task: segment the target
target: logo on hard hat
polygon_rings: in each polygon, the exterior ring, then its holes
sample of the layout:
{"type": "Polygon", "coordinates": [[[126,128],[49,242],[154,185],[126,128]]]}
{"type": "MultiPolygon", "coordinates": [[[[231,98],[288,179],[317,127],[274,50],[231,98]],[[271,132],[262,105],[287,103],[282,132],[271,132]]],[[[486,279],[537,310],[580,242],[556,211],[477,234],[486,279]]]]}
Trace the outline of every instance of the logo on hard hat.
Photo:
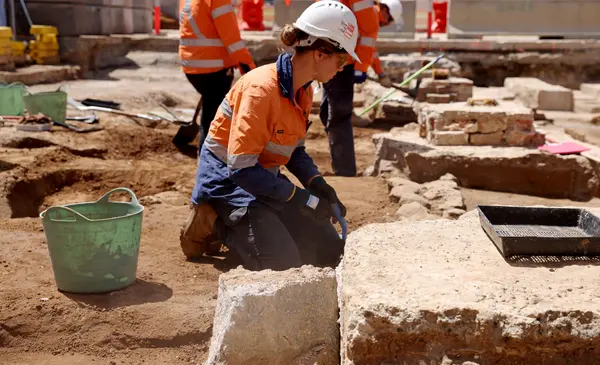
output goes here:
{"type": "Polygon", "coordinates": [[[341,26],[340,30],[347,39],[351,39],[353,35],[355,30],[355,26],[352,24],[346,23],[345,21],[341,21],[341,26]]]}

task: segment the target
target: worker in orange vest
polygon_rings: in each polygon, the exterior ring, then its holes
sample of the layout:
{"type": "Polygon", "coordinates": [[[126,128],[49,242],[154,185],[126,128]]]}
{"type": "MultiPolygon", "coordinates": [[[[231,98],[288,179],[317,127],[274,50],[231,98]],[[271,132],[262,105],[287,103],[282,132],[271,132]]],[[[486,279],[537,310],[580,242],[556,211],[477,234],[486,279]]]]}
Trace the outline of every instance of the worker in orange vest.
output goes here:
{"type": "MultiPolygon", "coordinates": [[[[380,27],[386,26],[392,23],[396,24],[397,31],[401,31],[403,27],[403,8],[400,0],[381,0],[375,4],[375,8],[378,14],[380,27]]],[[[378,75],[380,84],[385,87],[391,87],[392,83],[388,76],[385,73],[381,65],[381,62],[379,58],[379,53],[375,51],[371,66],[374,72],[378,75]]]]}
{"type": "Polygon", "coordinates": [[[333,173],[339,176],[356,176],[356,166],[354,149],[353,130],[351,121],[353,109],[353,102],[354,84],[364,82],[367,76],[366,72],[371,64],[379,28],[379,17],[375,8],[373,0],[343,0],[340,2],[351,9],[357,20],[359,37],[355,52],[360,60],[358,63],[352,60],[331,80],[323,84],[322,102],[320,108],[320,118],[325,127],[329,142],[333,173]]]}
{"type": "Polygon", "coordinates": [[[336,266],[344,250],[345,236],[340,237],[332,223],[346,215],[346,209],[332,186],[326,182],[304,146],[307,131],[310,126],[309,116],[313,100],[312,81],[327,82],[343,68],[349,58],[358,59],[355,50],[358,36],[357,21],[351,10],[340,2],[326,0],[312,3],[292,25],[287,23],[280,35],[280,42],[289,49],[278,57],[277,62],[259,67],[243,76],[236,82],[223,100],[201,149],[192,201],[193,207],[181,233],[180,241],[186,255],[202,253],[202,250],[186,249],[196,245],[200,247],[212,241],[206,238],[215,236],[242,259],[246,268],[254,270],[285,270],[305,264],[317,266],[336,266]],[[293,184],[281,171],[283,167],[298,179],[299,184],[293,184]],[[206,219],[212,212],[212,223],[206,219]]]}
{"type": "MultiPolygon", "coordinates": [[[[241,37],[231,0],[180,0],[180,39],[179,54],[183,71],[189,81],[202,96],[201,134],[199,148],[201,147],[210,125],[220,104],[230,88],[233,80],[235,66],[243,74],[256,67],[251,55],[241,37]]],[[[178,132],[173,141],[177,145],[185,145],[190,142],[178,132]]]]}

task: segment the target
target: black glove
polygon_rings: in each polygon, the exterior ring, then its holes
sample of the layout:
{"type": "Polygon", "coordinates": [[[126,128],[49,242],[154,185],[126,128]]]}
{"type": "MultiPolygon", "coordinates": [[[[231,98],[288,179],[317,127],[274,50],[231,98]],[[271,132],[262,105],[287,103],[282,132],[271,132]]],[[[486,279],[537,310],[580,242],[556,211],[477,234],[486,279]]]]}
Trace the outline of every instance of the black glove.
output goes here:
{"type": "Polygon", "coordinates": [[[247,73],[251,70],[250,66],[246,64],[241,63],[239,64],[242,71],[242,74],[246,74],[247,73]]]}
{"type": "MultiPolygon", "coordinates": [[[[339,206],[342,217],[345,217],[347,212],[346,208],[339,199],[334,189],[328,184],[322,176],[318,176],[313,179],[309,184],[308,189],[311,193],[320,198],[327,200],[328,205],[338,204],[339,206]]],[[[333,223],[337,223],[337,218],[336,220],[334,216],[333,223]]]]}
{"type": "Polygon", "coordinates": [[[329,220],[332,216],[332,212],[328,202],[326,199],[321,199],[311,194],[306,190],[300,188],[296,188],[294,194],[290,200],[290,202],[294,204],[303,210],[306,210],[313,214],[316,218],[329,220]]]}

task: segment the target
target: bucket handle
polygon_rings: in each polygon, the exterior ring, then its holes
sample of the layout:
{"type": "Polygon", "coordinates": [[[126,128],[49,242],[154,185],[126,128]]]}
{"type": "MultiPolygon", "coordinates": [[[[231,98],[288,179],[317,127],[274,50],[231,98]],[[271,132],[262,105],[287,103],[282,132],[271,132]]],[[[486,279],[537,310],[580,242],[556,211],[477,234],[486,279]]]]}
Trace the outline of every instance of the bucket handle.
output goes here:
{"type": "Polygon", "coordinates": [[[122,188],[116,188],[108,192],[102,197],[98,199],[97,203],[102,203],[106,204],[109,203],[109,199],[112,194],[120,191],[125,192],[129,194],[131,198],[131,202],[135,205],[140,205],[138,201],[136,196],[133,191],[127,188],[120,187],[122,188]]]}
{"type": "Polygon", "coordinates": [[[89,219],[88,219],[79,213],[70,208],[62,206],[55,206],[48,208],[43,215],[44,219],[48,219],[54,222],[71,222],[74,220],[68,219],[52,219],[49,214],[53,211],[65,211],[72,215],[75,220],[75,221],[82,220],[89,221],[89,219]]]}

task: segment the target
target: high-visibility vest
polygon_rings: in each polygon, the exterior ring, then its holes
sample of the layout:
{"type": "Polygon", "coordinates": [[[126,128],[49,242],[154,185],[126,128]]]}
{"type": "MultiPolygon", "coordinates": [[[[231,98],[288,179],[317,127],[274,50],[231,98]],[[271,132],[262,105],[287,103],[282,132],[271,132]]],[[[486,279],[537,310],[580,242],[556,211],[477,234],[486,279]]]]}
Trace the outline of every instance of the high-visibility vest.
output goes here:
{"type": "Polygon", "coordinates": [[[253,60],[241,37],[231,0],[180,0],[180,39],[179,54],[183,71],[190,74],[211,73],[243,63],[255,69],[253,60]]]}
{"type": "Polygon", "coordinates": [[[371,64],[379,30],[379,16],[374,4],[374,0],[337,0],[352,10],[357,20],[359,35],[355,52],[362,63],[354,62],[349,57],[349,63],[355,63],[355,70],[366,72],[371,64]]]}

